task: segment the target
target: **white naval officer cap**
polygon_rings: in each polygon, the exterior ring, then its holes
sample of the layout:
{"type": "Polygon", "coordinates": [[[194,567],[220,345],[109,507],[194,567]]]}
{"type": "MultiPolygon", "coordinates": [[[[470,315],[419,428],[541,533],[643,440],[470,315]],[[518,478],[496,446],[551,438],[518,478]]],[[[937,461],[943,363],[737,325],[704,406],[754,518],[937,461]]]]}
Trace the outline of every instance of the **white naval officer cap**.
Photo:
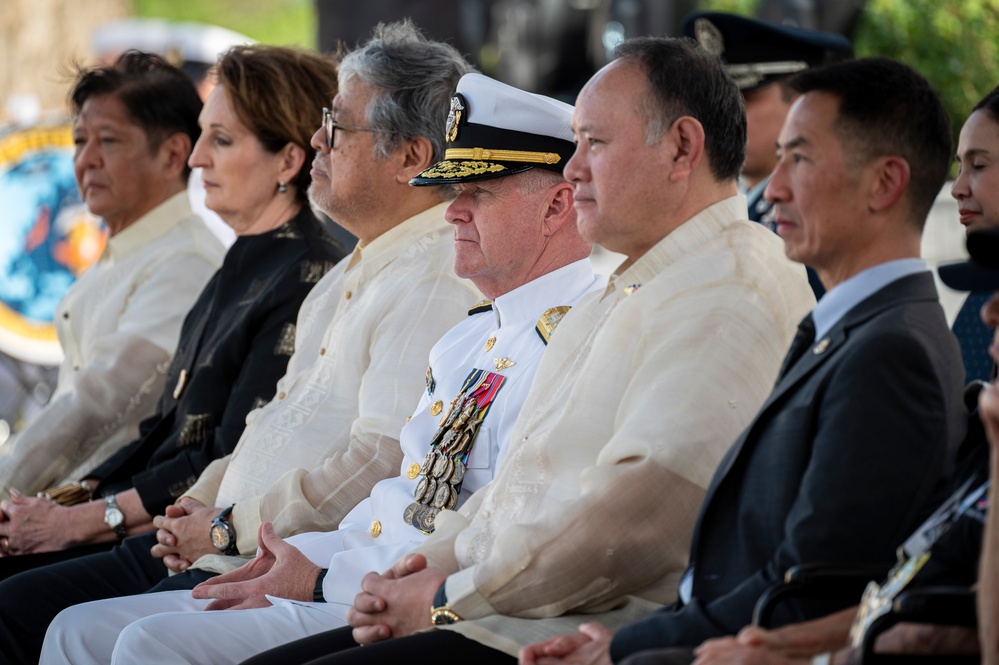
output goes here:
{"type": "Polygon", "coordinates": [[[571,125],[573,106],[548,97],[523,91],[478,73],[470,73],[462,77],[452,98],[445,131],[446,145],[444,159],[425,170],[410,181],[411,185],[441,185],[497,178],[522,172],[536,167],[560,173],[575,150],[571,125]]]}

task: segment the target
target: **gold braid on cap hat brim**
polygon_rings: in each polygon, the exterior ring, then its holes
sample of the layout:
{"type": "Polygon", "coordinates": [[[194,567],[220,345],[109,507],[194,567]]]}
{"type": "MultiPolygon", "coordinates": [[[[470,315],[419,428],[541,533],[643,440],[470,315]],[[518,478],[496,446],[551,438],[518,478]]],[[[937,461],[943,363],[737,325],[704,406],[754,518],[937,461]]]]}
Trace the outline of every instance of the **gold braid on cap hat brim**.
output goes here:
{"type": "Polygon", "coordinates": [[[459,178],[490,173],[498,173],[509,169],[501,164],[492,164],[485,162],[462,161],[458,162],[450,161],[442,161],[432,167],[419,174],[418,178],[434,179],[439,178],[459,178]]]}
{"type": "Polygon", "coordinates": [[[476,147],[477,148],[450,148],[445,151],[445,159],[422,173],[417,177],[430,179],[441,178],[461,178],[478,175],[503,173],[511,168],[494,162],[515,162],[521,164],[541,164],[552,165],[561,162],[561,156],[556,153],[547,152],[505,150],[495,150],[476,147]]]}
{"type": "Polygon", "coordinates": [[[499,161],[508,161],[545,164],[551,165],[559,162],[562,158],[556,153],[546,152],[504,150],[497,150],[475,147],[477,148],[450,148],[445,151],[445,160],[469,160],[480,161],[484,160],[499,161]]]}

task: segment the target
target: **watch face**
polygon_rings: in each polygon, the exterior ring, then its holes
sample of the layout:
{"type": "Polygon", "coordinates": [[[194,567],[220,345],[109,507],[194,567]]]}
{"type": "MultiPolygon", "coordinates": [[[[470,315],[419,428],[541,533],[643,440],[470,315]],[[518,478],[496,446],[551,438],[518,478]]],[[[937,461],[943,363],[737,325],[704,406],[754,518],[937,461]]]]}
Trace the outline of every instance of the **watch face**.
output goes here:
{"type": "Polygon", "coordinates": [[[213,525],[210,532],[210,535],[212,543],[216,548],[222,551],[226,550],[229,547],[230,541],[228,530],[222,525],[213,525]]]}
{"type": "Polygon", "coordinates": [[[114,508],[107,508],[105,515],[105,523],[112,529],[122,524],[124,519],[121,510],[114,508]]]}

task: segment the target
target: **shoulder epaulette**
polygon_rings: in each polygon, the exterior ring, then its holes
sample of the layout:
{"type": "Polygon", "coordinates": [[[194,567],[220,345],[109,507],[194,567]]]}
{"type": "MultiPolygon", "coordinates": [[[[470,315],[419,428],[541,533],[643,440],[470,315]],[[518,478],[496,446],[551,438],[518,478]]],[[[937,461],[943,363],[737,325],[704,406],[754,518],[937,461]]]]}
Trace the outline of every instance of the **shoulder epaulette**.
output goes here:
{"type": "Polygon", "coordinates": [[[536,325],[536,331],[547,346],[555,330],[563,318],[570,310],[571,306],[558,306],[546,310],[539,319],[536,325]]]}
{"type": "Polygon", "coordinates": [[[492,309],[492,300],[487,299],[478,303],[467,311],[469,316],[484,312],[491,311],[492,309]]]}

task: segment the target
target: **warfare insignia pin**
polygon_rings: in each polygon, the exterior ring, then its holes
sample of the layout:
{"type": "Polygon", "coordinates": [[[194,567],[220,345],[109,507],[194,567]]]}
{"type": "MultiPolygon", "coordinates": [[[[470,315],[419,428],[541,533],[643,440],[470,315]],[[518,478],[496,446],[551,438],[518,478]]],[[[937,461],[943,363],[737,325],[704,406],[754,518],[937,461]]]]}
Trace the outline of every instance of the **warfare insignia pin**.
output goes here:
{"type": "Polygon", "coordinates": [[[516,362],[512,361],[508,358],[494,358],[494,363],[497,370],[500,371],[516,365],[516,362]]]}

